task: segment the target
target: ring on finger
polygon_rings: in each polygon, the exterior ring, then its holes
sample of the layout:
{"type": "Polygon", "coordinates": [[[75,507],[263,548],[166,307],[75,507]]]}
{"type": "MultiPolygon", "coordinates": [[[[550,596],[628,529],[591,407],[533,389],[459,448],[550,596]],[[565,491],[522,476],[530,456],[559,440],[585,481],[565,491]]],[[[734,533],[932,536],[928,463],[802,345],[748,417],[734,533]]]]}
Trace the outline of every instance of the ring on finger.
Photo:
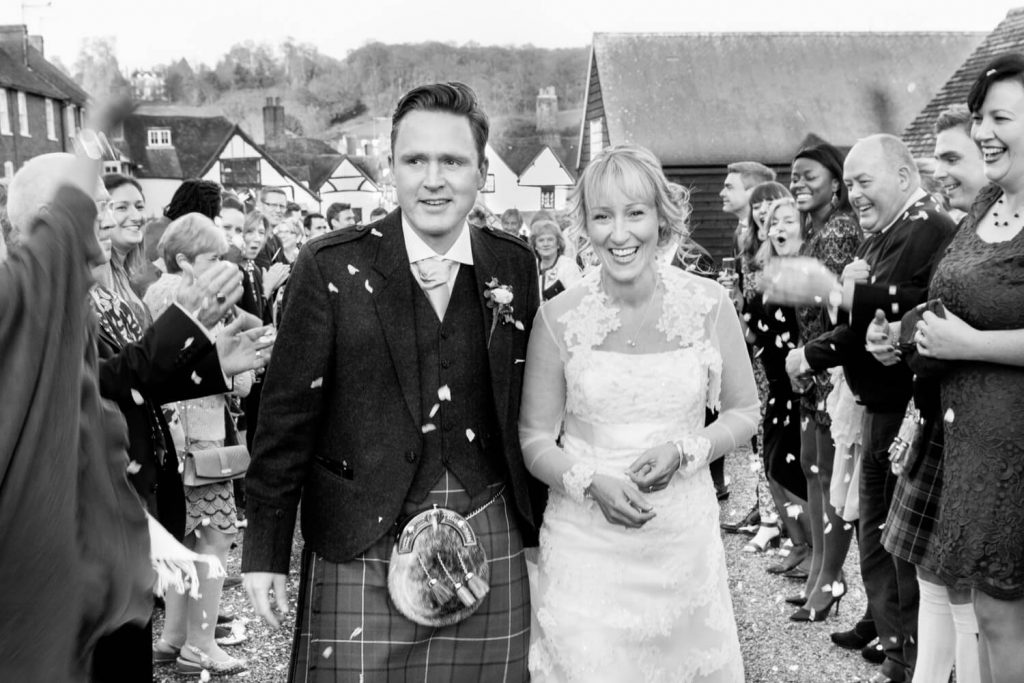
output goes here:
{"type": "Polygon", "coordinates": [[[215,297],[216,300],[218,304],[223,304],[226,302],[226,298],[224,294],[220,292],[218,292],[215,297]]]}

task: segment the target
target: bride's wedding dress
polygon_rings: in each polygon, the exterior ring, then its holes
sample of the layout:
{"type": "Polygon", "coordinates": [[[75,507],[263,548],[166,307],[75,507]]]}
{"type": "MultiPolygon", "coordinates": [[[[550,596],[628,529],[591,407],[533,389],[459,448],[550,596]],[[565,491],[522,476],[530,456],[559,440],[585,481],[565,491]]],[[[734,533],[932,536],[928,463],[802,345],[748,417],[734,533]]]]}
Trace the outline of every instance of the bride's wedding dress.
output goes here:
{"type": "Polygon", "coordinates": [[[744,677],[719,531],[719,509],[706,462],[747,440],[756,428],[758,405],[753,377],[735,311],[720,285],[666,266],[659,270],[662,303],[659,317],[639,339],[620,327],[619,312],[601,291],[599,271],[540,309],[531,343],[521,425],[525,459],[534,473],[556,474],[567,486],[552,486],[541,532],[538,578],[531,595],[536,618],[530,656],[533,681],[685,682],[694,681],[741,683],[744,677]],[[686,438],[704,446],[698,462],[687,465],[664,490],[644,494],[657,515],[638,530],[608,523],[595,501],[573,496],[574,478],[589,470],[619,477],[645,449],[686,438]],[[705,408],[722,409],[718,421],[705,429],[705,408]],[[564,408],[565,430],[560,451],[554,444],[564,408]]]}

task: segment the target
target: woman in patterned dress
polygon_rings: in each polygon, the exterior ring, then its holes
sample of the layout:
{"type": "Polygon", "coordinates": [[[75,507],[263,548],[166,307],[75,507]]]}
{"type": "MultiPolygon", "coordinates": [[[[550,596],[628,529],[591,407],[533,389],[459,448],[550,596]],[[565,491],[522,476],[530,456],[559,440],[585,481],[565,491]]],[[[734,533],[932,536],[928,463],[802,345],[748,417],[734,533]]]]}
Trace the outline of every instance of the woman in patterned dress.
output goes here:
{"type": "Polygon", "coordinates": [[[1024,535],[1024,387],[1024,218],[1024,55],[1013,54],[995,59],[982,70],[967,99],[973,120],[972,137],[982,151],[986,176],[993,184],[982,190],[933,275],[928,295],[943,301],[945,319],[926,311],[913,337],[921,356],[948,361],[940,378],[944,431],[942,491],[938,522],[929,551],[940,577],[949,585],[967,583],[973,590],[973,606],[978,619],[983,681],[1024,681],[1024,535]]]}
{"type": "MultiPolygon", "coordinates": [[[[201,575],[199,588],[200,598],[196,600],[172,591],[165,597],[166,615],[163,633],[154,648],[154,660],[163,663],[176,662],[177,672],[184,674],[197,674],[204,669],[216,674],[238,674],[246,669],[245,661],[228,655],[216,642],[215,635],[223,578],[201,575]]],[[[159,316],[173,300],[173,293],[184,277],[197,278],[212,265],[218,263],[229,247],[224,234],[209,218],[197,213],[191,213],[173,221],[164,233],[158,248],[168,271],[147,289],[145,300],[154,318],[159,316]]],[[[232,481],[223,481],[194,487],[185,486],[186,510],[185,544],[201,554],[217,556],[223,564],[238,530],[232,481]]],[[[226,395],[221,394],[178,402],[175,406],[184,442],[177,445],[180,450],[199,450],[223,446],[233,430],[228,412],[226,395]]],[[[244,398],[252,385],[253,372],[247,372],[233,377],[234,393],[244,398]]],[[[217,335],[221,324],[210,331],[217,335]]]]}
{"type": "MultiPolygon", "coordinates": [[[[831,586],[840,581],[852,534],[852,526],[843,520],[830,502],[831,477],[835,453],[825,401],[832,389],[828,371],[816,374],[801,397],[801,463],[807,480],[812,556],[802,600],[798,595],[789,601],[822,616],[827,612],[826,604],[831,603],[831,586]]],[[[817,258],[838,276],[852,259],[864,236],[850,209],[847,191],[842,179],[843,155],[832,145],[822,143],[799,151],[793,161],[790,187],[804,220],[807,235],[803,255],[817,258]]],[[[797,309],[800,326],[800,345],[815,338],[830,326],[826,312],[819,307],[802,307],[797,309]]]]}

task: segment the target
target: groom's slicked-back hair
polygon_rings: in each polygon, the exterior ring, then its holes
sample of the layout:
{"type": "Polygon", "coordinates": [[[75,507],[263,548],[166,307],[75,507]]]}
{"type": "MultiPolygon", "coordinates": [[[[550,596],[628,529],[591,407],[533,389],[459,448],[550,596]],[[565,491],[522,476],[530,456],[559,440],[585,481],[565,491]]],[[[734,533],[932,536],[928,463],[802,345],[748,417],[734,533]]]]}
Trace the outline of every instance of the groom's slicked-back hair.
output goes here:
{"type": "Polygon", "coordinates": [[[480,106],[476,95],[472,88],[460,82],[447,82],[420,86],[406,93],[397,104],[392,117],[391,146],[394,151],[400,121],[412,111],[426,111],[445,112],[460,116],[464,116],[468,119],[478,155],[478,165],[483,163],[489,134],[489,119],[480,106]]]}

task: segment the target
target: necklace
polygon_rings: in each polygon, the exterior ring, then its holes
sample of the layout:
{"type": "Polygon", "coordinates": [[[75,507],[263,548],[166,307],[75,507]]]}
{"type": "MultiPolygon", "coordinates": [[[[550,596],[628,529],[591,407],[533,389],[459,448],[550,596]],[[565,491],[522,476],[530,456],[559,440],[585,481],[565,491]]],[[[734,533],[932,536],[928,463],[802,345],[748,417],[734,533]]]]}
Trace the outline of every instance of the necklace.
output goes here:
{"type": "MultiPolygon", "coordinates": [[[[993,211],[992,214],[994,223],[996,227],[1010,227],[1010,222],[1009,218],[1003,221],[998,220],[999,216],[999,212],[993,211]]],[[[1000,208],[1005,204],[1003,196],[996,201],[1000,208]]],[[[1020,211],[1013,214],[1013,220],[1020,220],[1020,211]]]]}
{"type": "Polygon", "coordinates": [[[646,321],[654,300],[656,298],[658,289],[658,284],[656,280],[653,291],[644,308],[644,311],[639,324],[636,328],[632,337],[627,338],[627,346],[634,349],[638,347],[638,339],[646,321]]]}

